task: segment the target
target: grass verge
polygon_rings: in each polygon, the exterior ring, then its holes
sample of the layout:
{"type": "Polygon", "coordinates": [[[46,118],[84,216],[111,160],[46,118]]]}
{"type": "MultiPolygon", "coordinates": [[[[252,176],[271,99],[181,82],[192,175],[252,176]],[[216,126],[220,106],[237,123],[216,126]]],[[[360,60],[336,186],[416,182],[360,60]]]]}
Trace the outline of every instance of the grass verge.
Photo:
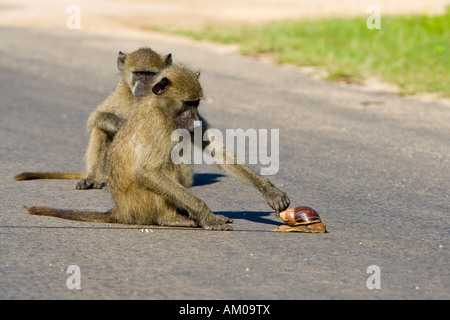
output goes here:
{"type": "Polygon", "coordinates": [[[330,79],[353,79],[360,80],[372,75],[386,82],[398,85],[402,94],[414,94],[420,92],[433,92],[450,98],[450,7],[445,14],[438,16],[381,17],[381,29],[369,29],[366,24],[367,17],[357,18],[341,18],[314,20],[291,20],[267,23],[259,25],[234,27],[219,25],[211,25],[207,27],[192,29],[170,30],[175,33],[188,36],[195,39],[238,44],[242,53],[247,55],[270,54],[278,63],[290,63],[303,66],[320,66],[326,68],[330,79]]]}

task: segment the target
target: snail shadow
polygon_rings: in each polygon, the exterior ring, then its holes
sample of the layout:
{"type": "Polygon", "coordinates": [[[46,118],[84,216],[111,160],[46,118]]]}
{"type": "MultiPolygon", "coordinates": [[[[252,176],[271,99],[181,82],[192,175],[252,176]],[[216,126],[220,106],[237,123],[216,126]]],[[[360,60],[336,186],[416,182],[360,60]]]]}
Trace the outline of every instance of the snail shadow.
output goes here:
{"type": "Polygon", "coordinates": [[[206,185],[213,184],[219,181],[221,177],[222,177],[226,176],[222,174],[210,173],[196,173],[194,176],[193,186],[201,186],[206,185]]]}
{"type": "Polygon", "coordinates": [[[268,217],[275,216],[273,212],[250,211],[236,211],[232,212],[226,211],[222,211],[224,212],[214,212],[214,214],[218,214],[223,215],[234,220],[246,220],[257,223],[268,224],[276,226],[279,226],[284,224],[281,220],[279,221],[275,221],[269,218],[265,218],[268,217]]]}

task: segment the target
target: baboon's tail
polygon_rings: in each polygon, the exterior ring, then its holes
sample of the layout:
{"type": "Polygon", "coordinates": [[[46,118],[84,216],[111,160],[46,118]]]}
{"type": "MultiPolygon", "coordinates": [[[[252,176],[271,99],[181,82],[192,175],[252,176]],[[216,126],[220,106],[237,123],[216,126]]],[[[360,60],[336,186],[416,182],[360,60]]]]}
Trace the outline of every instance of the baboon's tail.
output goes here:
{"type": "Polygon", "coordinates": [[[34,206],[29,208],[24,206],[28,213],[32,215],[36,215],[56,217],[69,220],[83,221],[88,222],[111,223],[116,223],[115,219],[112,218],[111,214],[111,210],[104,212],[81,211],[77,210],[70,210],[56,209],[40,206],[34,206]]]}
{"type": "Polygon", "coordinates": [[[24,180],[47,179],[77,179],[81,180],[86,178],[86,173],[82,172],[22,172],[14,177],[15,180],[24,180]]]}

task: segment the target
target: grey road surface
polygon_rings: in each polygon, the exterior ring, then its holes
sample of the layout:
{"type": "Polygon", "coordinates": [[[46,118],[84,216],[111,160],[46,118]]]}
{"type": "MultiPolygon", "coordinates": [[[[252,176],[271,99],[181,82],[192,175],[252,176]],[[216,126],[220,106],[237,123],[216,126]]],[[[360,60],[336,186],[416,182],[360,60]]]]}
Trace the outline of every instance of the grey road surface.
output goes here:
{"type": "MultiPolygon", "coordinates": [[[[426,103],[382,93],[368,93],[308,78],[292,67],[277,66],[234,54],[220,52],[211,47],[149,37],[130,39],[118,36],[98,36],[74,30],[52,31],[0,28],[0,299],[449,299],[450,127],[450,107],[434,103],[426,103]],[[215,128],[279,129],[279,172],[269,179],[290,196],[292,206],[309,205],[319,212],[329,231],[325,234],[274,233],[270,231],[281,224],[258,192],[223,175],[214,166],[197,165],[193,193],[206,201],[213,211],[234,218],[233,232],[169,229],[76,222],[46,217],[29,216],[22,206],[41,205],[64,208],[108,210],[113,202],[105,190],[77,191],[72,180],[60,180],[17,182],[12,177],[23,170],[82,170],[84,153],[87,142],[86,121],[90,112],[114,87],[117,80],[116,57],[119,50],[130,51],[147,44],[161,53],[172,52],[174,60],[202,70],[201,78],[207,97],[199,109],[215,128]],[[73,264],[79,267],[81,289],[68,289],[66,269],[73,264]],[[380,288],[368,289],[379,282],[380,288]]],[[[257,172],[264,164],[251,165],[257,172]]]]}

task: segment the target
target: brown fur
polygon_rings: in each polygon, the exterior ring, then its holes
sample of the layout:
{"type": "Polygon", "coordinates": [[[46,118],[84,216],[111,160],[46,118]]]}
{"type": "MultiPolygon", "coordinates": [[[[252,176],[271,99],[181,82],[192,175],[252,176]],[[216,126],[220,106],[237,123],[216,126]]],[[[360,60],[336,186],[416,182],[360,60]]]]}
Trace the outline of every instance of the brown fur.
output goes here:
{"type": "Polygon", "coordinates": [[[14,179],[20,181],[25,180],[46,179],[82,179],[86,177],[86,174],[82,172],[22,172],[14,177],[14,179]]]}
{"type": "MultiPolygon", "coordinates": [[[[193,180],[193,172],[191,166],[186,164],[175,165],[171,159],[171,152],[177,142],[171,141],[172,132],[180,127],[192,131],[191,125],[186,120],[203,120],[198,113],[198,109],[189,103],[203,98],[203,92],[198,80],[199,75],[182,66],[171,66],[162,71],[152,89],[153,93],[139,100],[131,116],[118,133],[109,149],[107,161],[107,170],[109,178],[108,187],[116,204],[109,213],[84,212],[93,219],[84,221],[98,221],[99,217],[106,220],[126,224],[133,224],[173,226],[198,226],[213,230],[232,230],[228,224],[231,220],[223,216],[213,214],[204,202],[193,195],[188,190],[193,180]],[[181,214],[187,212],[188,216],[181,214]]],[[[238,165],[235,160],[233,164],[226,164],[219,166],[226,172],[241,181],[258,188],[274,210],[281,211],[288,207],[290,201],[285,194],[277,189],[266,179],[260,176],[244,165],[238,165]]],[[[40,207],[33,207],[27,210],[31,213],[71,219],[67,211],[40,207]]],[[[215,151],[222,152],[222,157],[229,157],[224,149],[217,145],[215,151]]],[[[74,215],[75,220],[81,220],[78,210],[74,215]]]]}
{"type": "Polygon", "coordinates": [[[134,105],[136,98],[132,91],[135,87],[136,82],[133,76],[133,72],[152,72],[156,73],[172,63],[171,54],[164,57],[149,48],[141,48],[127,55],[120,52],[118,58],[118,67],[121,73],[122,80],[117,85],[113,92],[93,111],[88,120],[89,142],[85,156],[86,172],[24,172],[14,177],[17,180],[46,179],[84,179],[76,183],[76,189],[102,188],[104,184],[102,182],[106,180],[105,170],[106,154],[114,136],[117,132],[124,120],[129,117],[134,105]]]}

